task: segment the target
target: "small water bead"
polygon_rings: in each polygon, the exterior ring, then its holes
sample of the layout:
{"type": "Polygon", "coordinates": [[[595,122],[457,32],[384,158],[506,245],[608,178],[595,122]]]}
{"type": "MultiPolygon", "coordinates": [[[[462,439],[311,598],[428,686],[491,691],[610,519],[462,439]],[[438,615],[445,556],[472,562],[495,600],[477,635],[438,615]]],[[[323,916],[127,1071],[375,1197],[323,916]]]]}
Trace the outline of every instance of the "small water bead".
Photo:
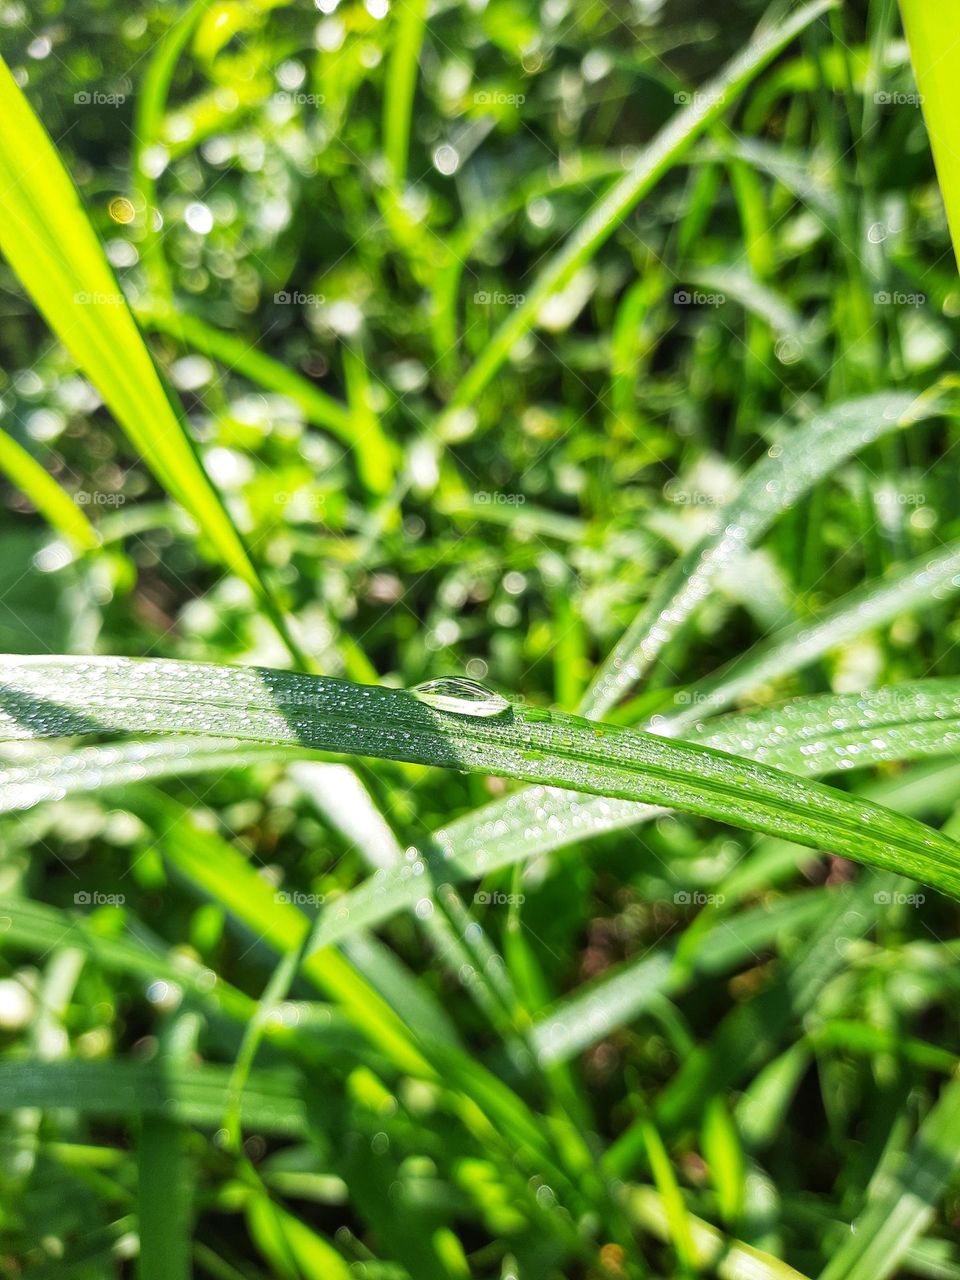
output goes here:
{"type": "Polygon", "coordinates": [[[473,717],[488,718],[502,715],[509,711],[511,705],[506,698],[476,681],[458,677],[437,679],[418,684],[409,691],[420,701],[440,711],[473,717]]]}

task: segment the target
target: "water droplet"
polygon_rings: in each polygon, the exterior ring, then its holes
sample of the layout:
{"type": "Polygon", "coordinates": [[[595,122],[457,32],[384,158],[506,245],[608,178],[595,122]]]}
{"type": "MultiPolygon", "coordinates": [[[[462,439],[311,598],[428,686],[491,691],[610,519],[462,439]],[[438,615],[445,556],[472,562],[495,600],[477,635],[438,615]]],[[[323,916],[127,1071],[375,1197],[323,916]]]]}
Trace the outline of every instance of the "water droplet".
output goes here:
{"type": "Polygon", "coordinates": [[[438,710],[473,717],[490,717],[502,715],[511,708],[506,698],[477,682],[463,678],[442,678],[425,682],[409,690],[418,700],[438,710]]]}

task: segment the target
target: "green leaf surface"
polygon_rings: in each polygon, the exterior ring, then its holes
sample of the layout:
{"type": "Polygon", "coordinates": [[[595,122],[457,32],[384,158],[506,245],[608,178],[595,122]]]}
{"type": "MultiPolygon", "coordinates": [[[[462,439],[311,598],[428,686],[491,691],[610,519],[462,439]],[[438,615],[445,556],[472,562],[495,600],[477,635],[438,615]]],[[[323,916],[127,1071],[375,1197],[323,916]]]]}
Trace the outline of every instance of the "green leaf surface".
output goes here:
{"type": "Polygon", "coordinates": [[[842,854],[924,880],[950,892],[960,892],[960,846],[915,821],[817,784],[711,749],[557,714],[545,720],[542,712],[512,706],[500,698],[495,715],[437,710],[406,691],[274,671],[120,659],[9,658],[4,661],[0,686],[0,732],[10,739],[141,731],[198,733],[272,743],[299,743],[308,749],[405,761],[502,776],[683,810],[842,854]]]}

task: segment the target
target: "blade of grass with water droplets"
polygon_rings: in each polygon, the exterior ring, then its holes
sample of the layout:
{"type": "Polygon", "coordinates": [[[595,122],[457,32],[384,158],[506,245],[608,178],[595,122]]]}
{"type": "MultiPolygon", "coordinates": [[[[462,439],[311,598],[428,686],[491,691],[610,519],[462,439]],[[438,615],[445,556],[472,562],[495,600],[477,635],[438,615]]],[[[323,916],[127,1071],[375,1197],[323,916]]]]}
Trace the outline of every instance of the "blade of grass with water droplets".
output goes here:
{"type": "Polygon", "coordinates": [[[960,894],[960,846],[920,824],[826,787],[715,750],[558,714],[546,721],[537,710],[511,706],[500,715],[484,716],[437,711],[406,691],[275,671],[125,659],[5,658],[0,678],[1,732],[13,739],[114,732],[187,732],[264,742],[299,743],[309,749],[404,761],[508,777],[644,803],[660,804],[870,862],[960,894]]]}
{"type": "Polygon", "coordinates": [[[833,406],[809,420],[778,443],[747,474],[736,497],[717,514],[715,530],[663,575],[653,594],[597,672],[580,710],[591,718],[600,718],[649,671],[673,636],[708,595],[716,575],[767,531],[775,519],[845,459],[886,433],[934,414],[936,401],[888,391],[833,406]]]}
{"type": "MultiPolygon", "coordinates": [[[[956,681],[944,680],[894,687],[864,694],[830,695],[783,704],[788,731],[781,733],[780,706],[758,713],[734,715],[687,730],[691,737],[724,752],[751,758],[755,748],[762,762],[809,776],[821,776],[855,763],[858,768],[890,760],[906,760],[955,752],[959,712],[956,681]],[[847,730],[837,729],[837,720],[848,722],[847,730]]],[[[607,797],[580,795],[547,787],[533,787],[489,804],[438,829],[421,849],[438,883],[478,878],[505,867],[607,833],[652,820],[667,810],[607,797]]],[[[399,910],[411,908],[423,890],[402,871],[379,873],[344,896],[340,926],[330,921],[323,935],[333,941],[341,928],[372,927],[399,910]]]]}
{"type": "Polygon", "coordinates": [[[100,790],[148,780],[215,770],[223,772],[270,761],[305,760],[304,750],[289,744],[258,744],[236,740],[213,739],[196,741],[181,737],[82,748],[65,754],[46,754],[26,762],[10,761],[0,768],[0,813],[30,808],[35,804],[62,799],[65,795],[100,790]]]}
{"type": "Polygon", "coordinates": [[[766,639],[726,666],[695,684],[685,692],[686,707],[663,718],[667,729],[674,733],[713,710],[721,710],[767,681],[804,667],[854,637],[894,621],[897,617],[945,602],[960,592],[960,541],[955,541],[898,568],[885,579],[869,582],[842,597],[818,618],[801,620],[766,639]]]}

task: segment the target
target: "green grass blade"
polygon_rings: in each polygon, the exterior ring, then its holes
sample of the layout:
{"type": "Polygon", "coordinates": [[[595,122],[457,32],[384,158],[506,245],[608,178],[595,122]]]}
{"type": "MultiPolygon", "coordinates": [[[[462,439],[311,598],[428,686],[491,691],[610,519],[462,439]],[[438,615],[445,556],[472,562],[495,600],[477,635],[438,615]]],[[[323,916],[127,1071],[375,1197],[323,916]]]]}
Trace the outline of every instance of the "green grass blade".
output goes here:
{"type": "Polygon", "coordinates": [[[940,1098],[924,1120],[909,1151],[896,1154],[889,1162],[882,1161],[867,1191],[868,1205],[820,1275],[820,1280],[883,1280],[898,1273],[906,1252],[921,1233],[932,1223],[937,1207],[960,1165],[960,1081],[955,1079],[945,1086],[940,1098]]]}
{"type": "Polygon", "coordinates": [[[391,185],[396,195],[401,193],[406,182],[411,121],[420,49],[424,38],[427,12],[427,0],[412,0],[401,7],[394,17],[396,28],[395,42],[387,68],[383,109],[383,147],[391,185]]]}
{"type": "MultiPolygon", "coordinates": [[[[168,1117],[151,1115],[143,1118],[138,1139],[138,1211],[140,1246],[137,1275],[139,1280],[190,1280],[190,1245],[192,1237],[192,1171],[184,1127],[168,1117]]],[[[162,1065],[168,1064],[171,1058],[165,1057],[162,1065]]]]}
{"type": "Polygon", "coordinates": [[[757,36],[724,70],[692,97],[692,102],[677,113],[642,152],[634,166],[593,206],[574,233],[539,273],[523,303],[511,312],[458,385],[436,428],[441,436],[449,423],[485,389],[521,338],[534,326],[541,308],[550,296],[561,290],[609,238],[638,201],[651,190],[705,130],[724,113],[752,80],[801,32],[831,7],[831,0],[815,0],[793,12],[783,23],[757,36]]]}
{"type": "Polygon", "coordinates": [[[76,361],[97,387],[107,405],[149,467],[171,495],[193,516],[222,563],[252,588],[298,661],[304,662],[284,620],[250,558],[245,545],[199,461],[158,373],[70,178],[50,140],[5,63],[0,60],[0,185],[5,195],[0,207],[0,248],[50,326],[76,361]]]}
{"type": "Polygon", "coordinates": [[[11,764],[3,769],[0,787],[0,812],[29,808],[35,804],[73,794],[167,777],[244,768],[259,762],[303,760],[303,750],[288,744],[274,745],[217,739],[193,742],[181,737],[120,744],[112,747],[83,748],[63,755],[46,755],[28,764],[11,764]]]}
{"type": "Polygon", "coordinates": [[[639,1123],[650,1167],[660,1198],[663,1214],[663,1223],[676,1255],[679,1279],[684,1280],[696,1272],[698,1261],[698,1255],[694,1244],[692,1223],[664,1143],[655,1125],[649,1119],[644,1118],[639,1123]]]}
{"type": "Polygon", "coordinates": [[[99,536],[87,518],[73,500],[26,449],[4,431],[0,431],[0,469],[28,499],[49,524],[61,534],[75,550],[82,552],[96,549],[100,544],[99,536]]]}
{"type": "Polygon", "coordinates": [[[872,395],[835,406],[814,417],[775,446],[747,474],[736,497],[717,514],[713,533],[692,549],[659,581],[654,593],[602,665],[590,687],[581,708],[585,715],[600,718],[649,671],[670,641],[707,596],[718,573],[768,530],[775,519],[851,455],[894,429],[903,428],[936,412],[935,400],[891,392],[872,395]]]}
{"type": "Polygon", "coordinates": [[[960,125],[957,114],[957,86],[960,81],[960,48],[956,13],[952,6],[934,3],[929,0],[900,0],[900,8],[916,79],[920,92],[924,117],[929,135],[956,256],[960,263],[960,125]]]}
{"type": "Polygon", "coordinates": [[[0,686],[1,732],[13,739],[109,732],[180,732],[303,745],[309,749],[405,761],[496,775],[651,804],[662,804],[886,867],[952,892],[960,892],[960,846],[914,821],[830,789],[714,750],[557,714],[546,720],[543,712],[505,703],[492,717],[435,709],[406,691],[273,671],[119,659],[6,658],[0,686]]]}
{"type": "Polygon", "coordinates": [[[886,625],[897,617],[943,604],[960,591],[960,540],[897,568],[887,579],[868,583],[843,597],[817,619],[804,619],[768,638],[718,672],[694,684],[684,695],[687,707],[666,719],[673,729],[730,705],[741,695],[759,687],[765,680],[778,678],[803,667],[864,632],[886,625]]]}
{"type": "MultiPolygon", "coordinates": [[[[35,1060],[28,1062],[6,1061],[0,1064],[0,1112],[9,1113],[23,1107],[35,1107],[48,1112],[62,1107],[86,1116],[126,1118],[143,1117],[165,1118],[211,1130],[220,1127],[229,1095],[230,1069],[206,1064],[188,1066],[138,1062],[120,1059],[102,1062],[74,1058],[50,1062],[35,1060]]],[[[307,1124],[301,1081],[295,1074],[270,1072],[251,1075],[244,1093],[242,1111],[244,1126],[261,1133],[301,1137],[307,1124]]]]}
{"type": "MultiPolygon", "coordinates": [[[[725,1237],[717,1228],[699,1218],[689,1215],[695,1262],[699,1269],[713,1272],[723,1280],[808,1280],[803,1274],[775,1257],[742,1242],[725,1237]]],[[[630,1187],[626,1193],[629,1212],[644,1229],[662,1240],[670,1239],[670,1226],[667,1207],[662,1198],[652,1187],[630,1187]]]]}

